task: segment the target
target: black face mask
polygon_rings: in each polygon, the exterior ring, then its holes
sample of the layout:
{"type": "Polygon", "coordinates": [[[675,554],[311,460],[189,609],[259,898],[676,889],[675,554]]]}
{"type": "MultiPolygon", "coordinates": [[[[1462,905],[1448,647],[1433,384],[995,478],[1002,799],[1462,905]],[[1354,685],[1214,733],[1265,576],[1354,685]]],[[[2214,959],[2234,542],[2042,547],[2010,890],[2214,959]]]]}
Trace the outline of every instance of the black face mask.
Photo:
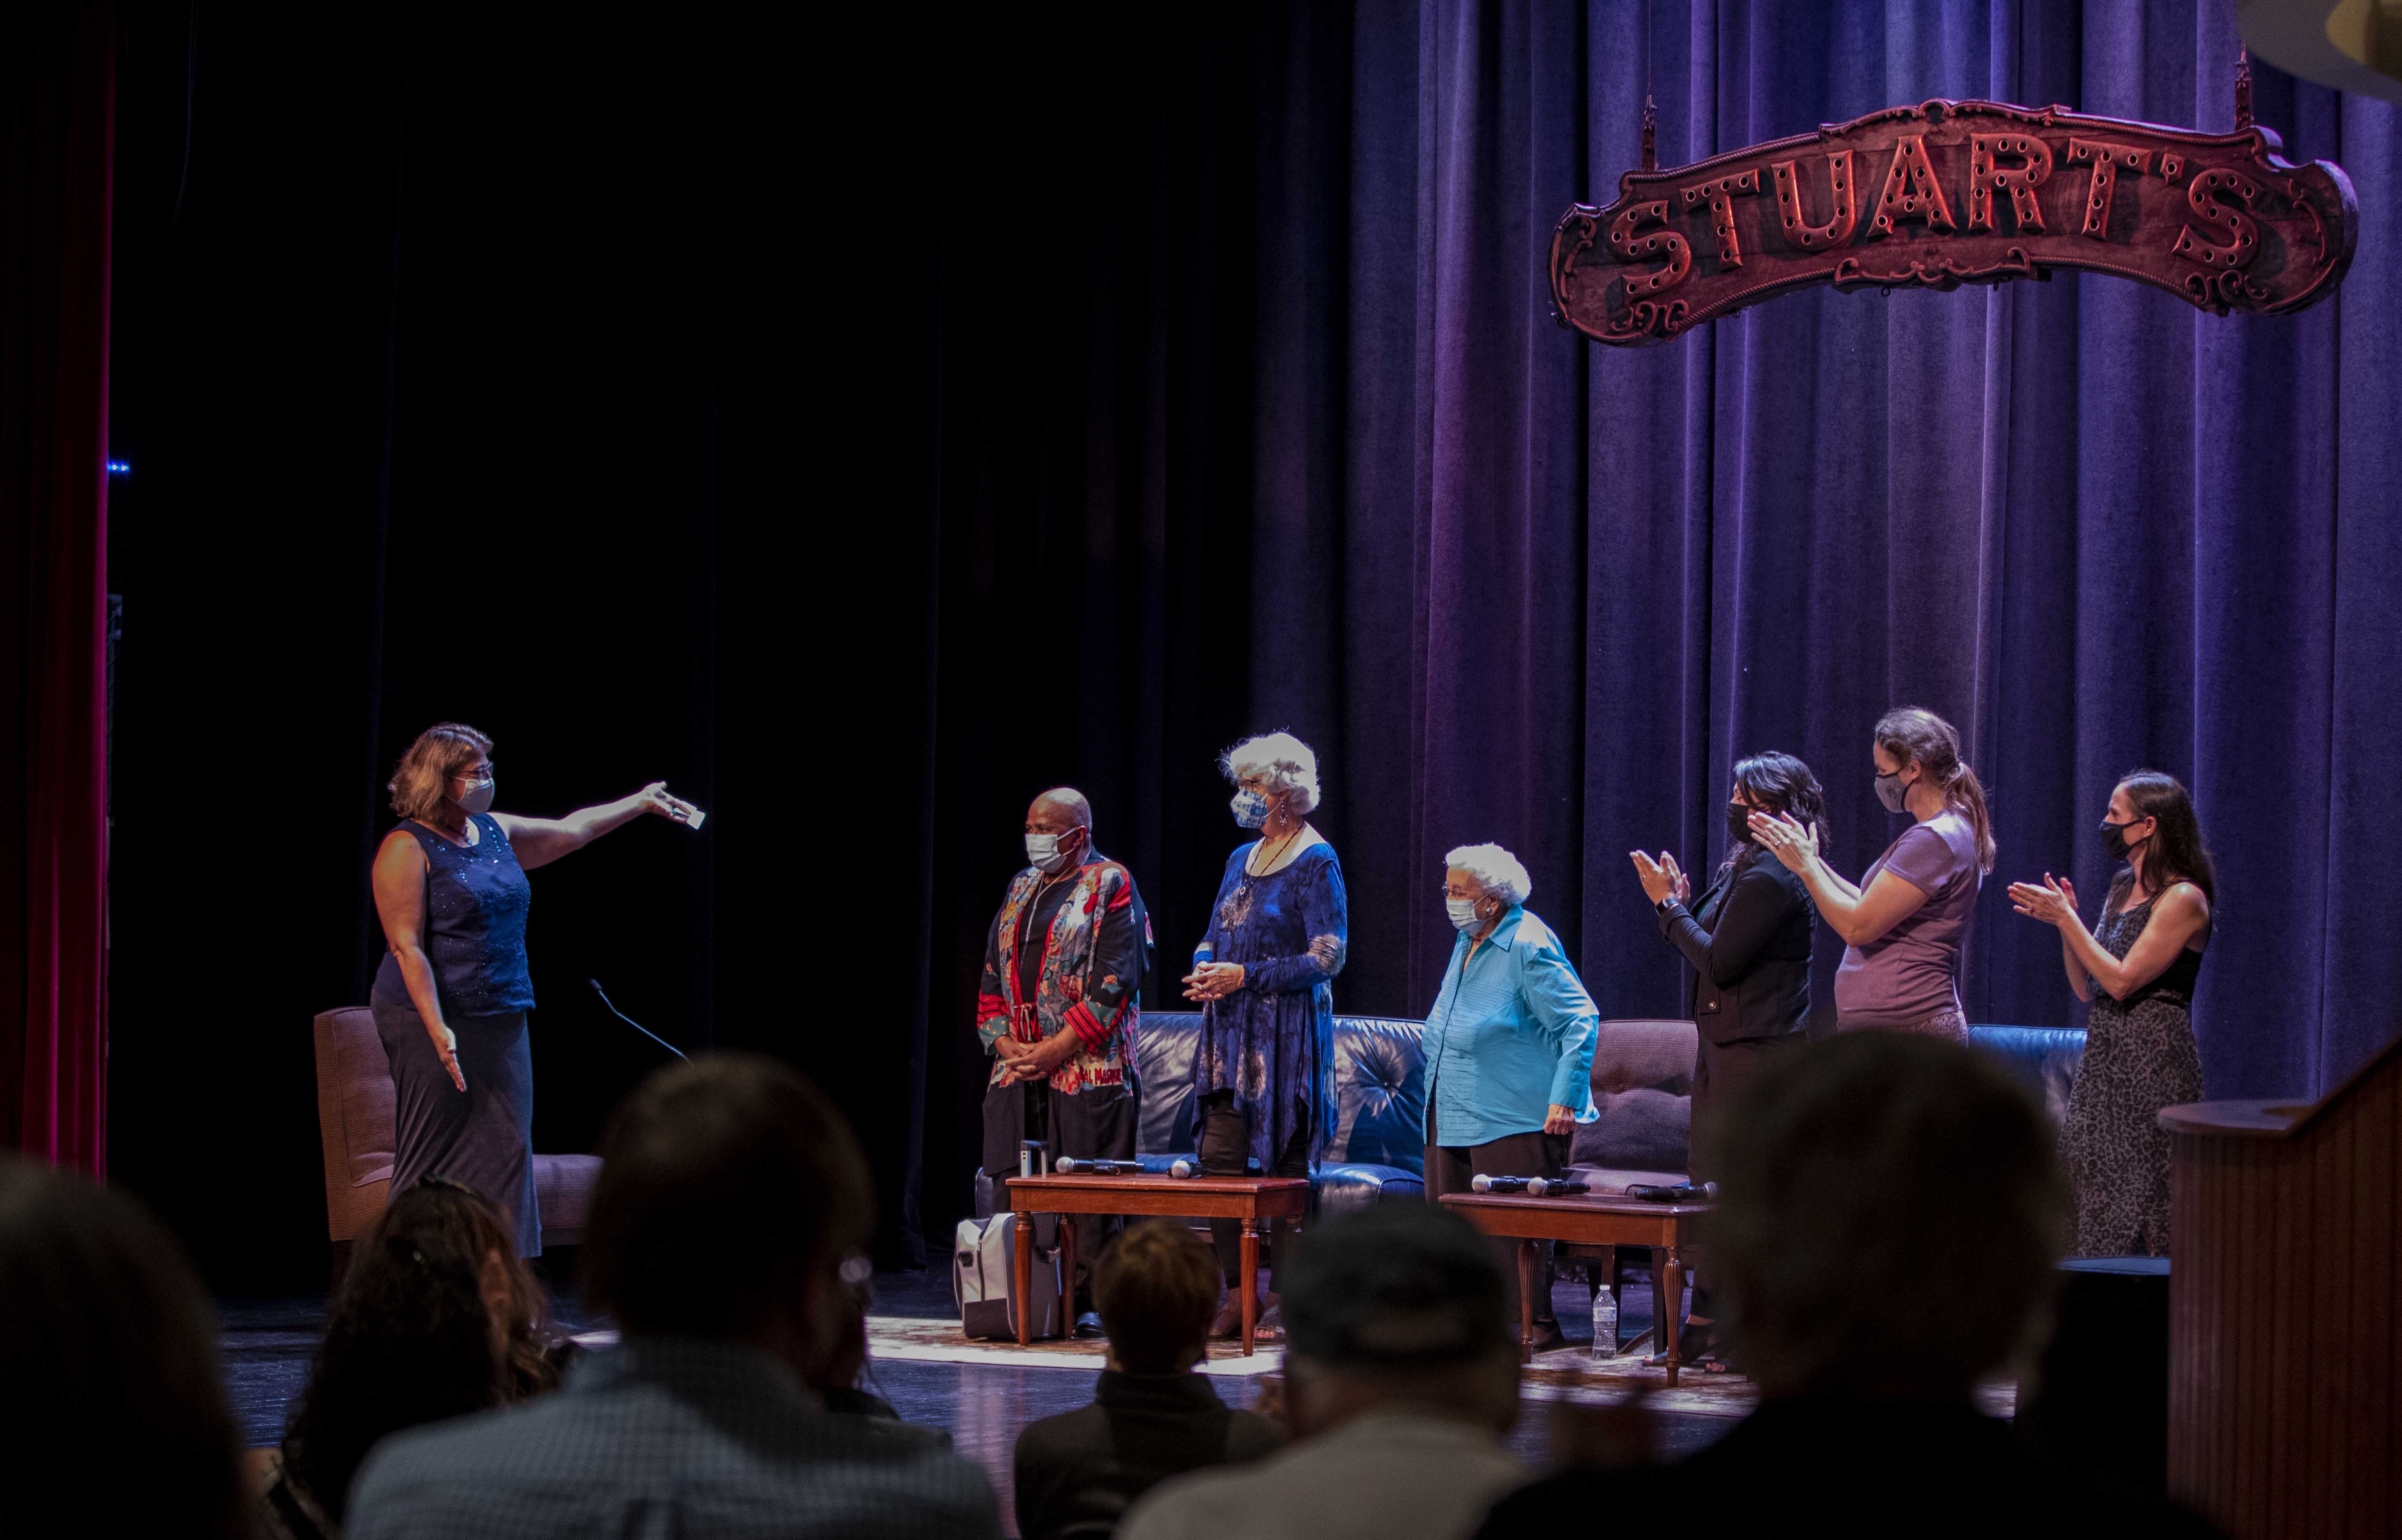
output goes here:
{"type": "Polygon", "coordinates": [[[1746,804],[1730,803],[1726,808],[1727,826],[1732,848],[1753,843],[1747,820],[1754,810],[1746,804]]]}
{"type": "MultiPolygon", "coordinates": [[[[2105,820],[2101,826],[2106,854],[2115,861],[2127,861],[2133,847],[2122,832],[2136,820],[2132,820],[2127,824],[2117,824],[2105,820]]],[[[2144,841],[2136,841],[2133,845],[2141,845],[2144,841]]]]}

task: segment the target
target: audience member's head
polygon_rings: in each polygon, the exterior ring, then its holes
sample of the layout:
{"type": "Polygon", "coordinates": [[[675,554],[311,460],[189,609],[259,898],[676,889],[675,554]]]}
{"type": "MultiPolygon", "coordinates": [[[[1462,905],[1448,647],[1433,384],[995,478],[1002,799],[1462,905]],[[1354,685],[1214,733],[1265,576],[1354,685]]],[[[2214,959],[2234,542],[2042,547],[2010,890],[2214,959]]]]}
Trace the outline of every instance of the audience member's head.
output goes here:
{"type": "Polygon", "coordinates": [[[7,1529],[27,1534],[101,1530],[130,1534],[229,1536],[247,1533],[248,1507],[219,1371],[214,1315],[180,1248],[159,1224],[129,1200],[90,1182],[13,1156],[0,1156],[0,1469],[7,1472],[7,1529]],[[88,1477],[96,1467],[116,1473],[99,1485],[88,1477]]]}
{"type": "Polygon", "coordinates": [[[2034,1100],[1972,1048],[1900,1032],[1861,1031],[1812,1047],[1787,1072],[1745,1085],[1719,1122],[1719,1205],[1711,1221],[1712,1259],[1722,1274],[1740,1353],[1768,1396],[1964,1403],[1979,1381],[2040,1343],[2069,1212],[2069,1195],[2054,1157],[2055,1135],[2034,1100]]]}
{"type": "Polygon", "coordinates": [[[1093,1272],[1094,1298],[1117,1368],[1133,1374],[1169,1374],[1188,1371],[1205,1356],[1208,1328],[1218,1306],[1222,1285],[1220,1267],[1211,1249],[1182,1223],[1156,1217],[1130,1227],[1099,1257],[1093,1272]]]}
{"type": "Polygon", "coordinates": [[[357,1468],[377,1441],[393,1432],[498,1406],[553,1382],[540,1339],[545,1313],[542,1292],[518,1259],[507,1221],[491,1203],[458,1183],[429,1176],[397,1193],[353,1248],[352,1262],[329,1307],[326,1335],[283,1444],[285,1472],[337,1524],[342,1520],[357,1468]]]}
{"type": "Polygon", "coordinates": [[[603,1167],[595,1191],[584,1258],[590,1299],[614,1314],[628,1337],[680,1337],[746,1342],[782,1357],[807,1382],[821,1382],[843,1347],[851,1302],[841,1271],[865,1243],[872,1216],[871,1189],[863,1159],[839,1108],[795,1071],[760,1055],[722,1052],[669,1066],[647,1079],[615,1114],[602,1140],[603,1167]]]}
{"type": "Polygon", "coordinates": [[[1456,1216],[1417,1203],[1381,1203],[1313,1229],[1296,1247],[1280,1291],[1287,1342],[1288,1414],[1297,1437],[1325,1431],[1366,1410],[1396,1405],[1506,1430],[1515,1417],[1519,1371],[1514,1323],[1507,1319],[1508,1294],[1487,1240],[1456,1216]]]}

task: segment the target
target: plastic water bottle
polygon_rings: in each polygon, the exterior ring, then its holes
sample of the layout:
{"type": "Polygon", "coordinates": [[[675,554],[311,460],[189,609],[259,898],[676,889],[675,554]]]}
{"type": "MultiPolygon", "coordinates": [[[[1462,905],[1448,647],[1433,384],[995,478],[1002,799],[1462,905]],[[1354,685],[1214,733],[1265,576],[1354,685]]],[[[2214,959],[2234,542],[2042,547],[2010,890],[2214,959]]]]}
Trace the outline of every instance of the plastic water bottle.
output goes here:
{"type": "Polygon", "coordinates": [[[1592,1357],[1595,1360],[1613,1359],[1617,1354],[1617,1302],[1613,1290],[1606,1286],[1595,1289],[1593,1305],[1593,1331],[1592,1357]]]}

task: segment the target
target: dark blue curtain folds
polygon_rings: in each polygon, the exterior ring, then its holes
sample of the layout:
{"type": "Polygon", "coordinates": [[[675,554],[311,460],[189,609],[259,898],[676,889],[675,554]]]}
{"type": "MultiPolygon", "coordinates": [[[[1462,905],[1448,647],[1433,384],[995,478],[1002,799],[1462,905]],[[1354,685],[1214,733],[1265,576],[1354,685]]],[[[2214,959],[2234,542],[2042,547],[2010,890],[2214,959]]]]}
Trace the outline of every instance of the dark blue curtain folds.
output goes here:
{"type": "Polygon", "coordinates": [[[937,959],[935,1042],[965,1034],[967,957],[1006,871],[1024,798],[1050,778],[1083,782],[1100,804],[1102,847],[1130,862],[1153,902],[1165,971],[1180,972],[1233,829],[1208,757],[1245,731],[1290,726],[1325,756],[1327,828],[1352,875],[1353,945],[1337,1008],[1415,1014],[1432,999],[1450,936],[1434,891],[1448,846],[1493,838],[1519,852],[1606,1015],[1673,1010],[1678,968],[1651,926],[1626,852],[1668,847],[1697,871],[1723,856],[1719,814],[1733,757],[1771,746],[1801,753],[1829,786],[1835,865],[1855,874],[1897,832],[1871,795],[1869,728],[1890,705],[1922,704],[1956,722],[1991,795],[2002,857],[1979,912],[1965,989],[1971,1020],[2059,1024],[2078,1019],[2053,933],[2010,913],[2008,880],[2071,874],[2091,914],[2109,877],[2096,829],[2118,775],[2152,765],[2190,786],[2219,861],[2218,925],[2196,1013],[2212,1094],[2322,1092],[2395,1031],[2402,889],[2376,821],[2402,747],[2402,508],[2390,382],[2402,373],[2397,113],[2257,68],[2257,112],[2293,158],[2340,161],[2360,194],[2359,254],[2339,296],[2295,319],[2212,318],[2169,295],[2093,277],[1944,294],[1802,294],[1647,351],[1603,350],[1554,325],[1541,268],[1550,230],[1571,200],[1608,201],[1653,97],[1663,166],[1931,96],[1999,98],[2222,131],[2232,125],[2237,44],[2232,4],[1967,0],[1940,4],[1421,4],[1197,12],[1173,39],[1084,39],[1070,71],[1038,39],[990,39],[962,114],[988,112],[980,214],[942,240],[941,644],[937,959]],[[1034,618],[1054,599],[1079,606],[1065,632],[1034,618]]]}

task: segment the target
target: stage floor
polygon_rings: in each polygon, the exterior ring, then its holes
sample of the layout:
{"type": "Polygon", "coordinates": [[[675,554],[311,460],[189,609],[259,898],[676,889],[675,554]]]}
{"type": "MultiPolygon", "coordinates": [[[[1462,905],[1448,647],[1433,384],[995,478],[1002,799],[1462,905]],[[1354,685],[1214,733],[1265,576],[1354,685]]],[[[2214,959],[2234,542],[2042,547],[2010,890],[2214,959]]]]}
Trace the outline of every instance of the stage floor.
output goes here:
{"type": "MultiPolygon", "coordinates": [[[[872,1315],[880,1319],[874,1336],[889,1342],[919,1341],[939,1354],[956,1345],[960,1363],[936,1356],[877,1356],[871,1370],[875,1386],[908,1422],[946,1428],[958,1451],[987,1471],[1000,1496],[1005,1532],[1014,1535],[1011,1459],[1017,1435],[1028,1423],[1089,1403],[1100,1360],[1101,1343],[1040,1344],[1021,1362],[1014,1346],[969,1344],[934,1324],[955,1320],[947,1272],[928,1271],[876,1274],[872,1315]]],[[[278,1442],[324,1328],[325,1299],[322,1296],[220,1300],[223,1354],[230,1404],[246,1445],[262,1448],[278,1442]]],[[[1577,1344],[1573,1353],[1548,1354],[1528,1375],[1527,1407],[1509,1442],[1521,1456],[1539,1468],[1548,1463],[1549,1433],[1542,1402],[1567,1395],[1579,1399],[1616,1399],[1616,1385],[1568,1372],[1590,1343],[1589,1302],[1582,1284],[1562,1284],[1554,1296],[1564,1328],[1577,1344]]],[[[1749,1386],[1736,1379],[1688,1375],[1680,1390],[1656,1400],[1662,1437],[1671,1458],[1705,1447],[1749,1407],[1749,1386]]],[[[1261,1379],[1237,1358],[1213,1352],[1213,1384],[1227,1405],[1249,1406],[1260,1396],[1261,1379]]],[[[574,1332],[604,1327],[570,1299],[556,1308],[559,1323],[574,1332]]],[[[1629,1333],[1649,1324],[1645,1313],[1635,1312],[1626,1325],[1629,1333]]],[[[1629,1287],[1629,1305],[1646,1290],[1629,1287]]]]}

